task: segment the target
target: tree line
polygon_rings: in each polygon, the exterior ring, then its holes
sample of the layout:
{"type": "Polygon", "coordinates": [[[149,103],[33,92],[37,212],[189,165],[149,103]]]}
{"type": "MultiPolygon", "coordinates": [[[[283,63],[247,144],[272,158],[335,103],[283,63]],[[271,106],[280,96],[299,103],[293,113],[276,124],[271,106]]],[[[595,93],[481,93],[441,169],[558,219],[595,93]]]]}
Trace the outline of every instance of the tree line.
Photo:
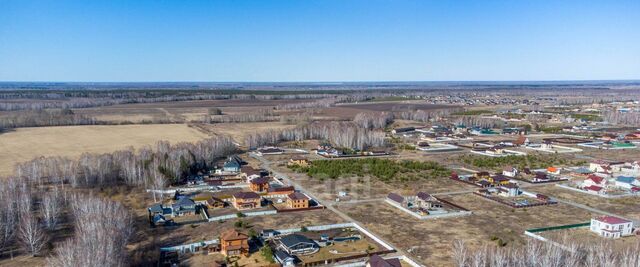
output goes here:
{"type": "Polygon", "coordinates": [[[371,147],[379,147],[385,145],[385,135],[384,131],[364,129],[351,122],[315,122],[304,125],[291,129],[270,130],[248,134],[245,140],[245,144],[252,149],[267,145],[276,145],[281,142],[286,141],[298,141],[314,139],[327,140],[337,147],[364,150],[371,147]]]}
{"type": "Polygon", "coordinates": [[[544,267],[570,267],[591,266],[614,267],[640,267],[640,241],[626,243],[622,248],[616,248],[612,241],[590,242],[584,242],[564,237],[562,247],[556,245],[549,242],[543,242],[536,240],[528,240],[525,246],[517,247],[483,247],[476,249],[469,248],[462,240],[455,240],[452,249],[452,255],[454,266],[463,267],[544,267]]]}
{"type": "Polygon", "coordinates": [[[84,153],[76,160],[63,157],[41,157],[16,165],[15,174],[19,177],[27,180],[35,184],[68,184],[74,187],[98,187],[110,185],[124,184],[130,186],[156,187],[161,188],[168,183],[177,183],[183,178],[195,172],[206,169],[215,165],[216,161],[235,152],[236,148],[231,139],[227,137],[215,137],[192,143],[181,142],[173,145],[165,141],[157,142],[154,149],[149,145],[136,150],[132,148],[111,153],[99,154],[84,153]]]}

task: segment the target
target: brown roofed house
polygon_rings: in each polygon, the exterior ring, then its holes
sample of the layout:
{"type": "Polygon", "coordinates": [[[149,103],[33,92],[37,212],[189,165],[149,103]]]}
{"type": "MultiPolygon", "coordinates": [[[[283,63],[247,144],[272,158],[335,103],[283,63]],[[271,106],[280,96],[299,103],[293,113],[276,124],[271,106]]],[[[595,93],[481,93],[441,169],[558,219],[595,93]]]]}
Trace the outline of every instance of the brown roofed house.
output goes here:
{"type": "Polygon", "coordinates": [[[261,207],[261,199],[260,195],[259,195],[254,192],[238,192],[234,194],[233,195],[233,204],[236,209],[241,210],[253,209],[261,207]]]}
{"type": "Polygon", "coordinates": [[[253,179],[249,182],[250,184],[250,189],[255,192],[264,192],[268,191],[269,187],[269,182],[270,178],[268,177],[261,177],[253,179]]]}
{"type": "Polygon", "coordinates": [[[287,206],[291,209],[299,209],[308,208],[309,206],[309,198],[304,194],[299,192],[295,192],[290,194],[287,196],[287,206]]]}
{"type": "Polygon", "coordinates": [[[366,264],[366,267],[400,267],[402,266],[400,260],[397,258],[385,259],[378,255],[372,255],[369,259],[366,264]]]}
{"type": "Polygon", "coordinates": [[[220,250],[222,254],[227,256],[236,255],[243,255],[247,256],[249,252],[248,235],[238,232],[234,229],[229,229],[221,234],[220,239],[220,250]]]}

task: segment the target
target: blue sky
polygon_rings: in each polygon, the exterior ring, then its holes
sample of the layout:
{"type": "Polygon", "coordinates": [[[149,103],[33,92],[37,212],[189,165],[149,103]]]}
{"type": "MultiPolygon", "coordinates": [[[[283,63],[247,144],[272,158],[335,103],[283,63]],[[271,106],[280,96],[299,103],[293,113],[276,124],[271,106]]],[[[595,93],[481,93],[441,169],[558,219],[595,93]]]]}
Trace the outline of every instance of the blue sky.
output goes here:
{"type": "Polygon", "coordinates": [[[306,0],[286,1],[255,0],[205,1],[59,1],[0,0],[0,81],[400,81],[565,80],[640,79],[640,1],[507,0],[503,1],[306,0]]]}

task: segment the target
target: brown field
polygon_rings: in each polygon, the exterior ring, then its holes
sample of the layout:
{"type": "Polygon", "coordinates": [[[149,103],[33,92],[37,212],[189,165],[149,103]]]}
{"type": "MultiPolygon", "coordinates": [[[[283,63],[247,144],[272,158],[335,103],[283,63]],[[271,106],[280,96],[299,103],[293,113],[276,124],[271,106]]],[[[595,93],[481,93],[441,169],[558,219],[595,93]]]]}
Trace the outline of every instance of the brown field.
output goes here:
{"type": "Polygon", "coordinates": [[[147,103],[125,104],[92,108],[74,109],[75,113],[84,115],[101,120],[113,122],[123,122],[127,121],[137,123],[146,120],[160,119],[169,120],[175,122],[184,122],[197,121],[201,120],[204,115],[208,114],[208,108],[219,108],[224,114],[229,115],[253,112],[262,109],[273,109],[278,105],[291,103],[308,102],[314,100],[243,100],[235,99],[233,100],[210,100],[188,101],[163,102],[159,103],[147,103]]]}
{"type": "Polygon", "coordinates": [[[107,126],[78,126],[21,128],[8,132],[0,134],[0,175],[11,174],[15,163],[27,161],[40,156],[56,156],[77,157],[83,153],[106,153],[130,147],[138,148],[145,145],[151,145],[160,140],[166,140],[173,143],[180,142],[193,142],[207,137],[209,135],[183,124],[163,124],[159,125],[129,125],[107,126]]]}
{"type": "Polygon", "coordinates": [[[374,232],[395,245],[410,252],[412,256],[430,266],[451,266],[450,251],[452,242],[457,239],[463,239],[472,247],[478,247],[485,244],[496,245],[492,238],[499,238],[506,242],[508,246],[516,246],[523,245],[525,241],[524,231],[529,228],[542,227],[563,224],[578,223],[588,221],[592,214],[584,210],[561,204],[548,206],[514,210],[503,205],[469,194],[449,196],[444,198],[473,211],[473,215],[461,217],[420,221],[382,202],[376,202],[353,204],[339,204],[338,208],[366,226],[374,232]]]}
{"type": "Polygon", "coordinates": [[[212,135],[225,135],[229,136],[242,145],[244,143],[248,134],[264,131],[290,128],[294,128],[296,125],[289,125],[278,122],[252,122],[250,123],[226,123],[204,124],[198,124],[197,127],[202,131],[212,135]]]}
{"type": "Polygon", "coordinates": [[[423,102],[382,102],[378,103],[349,104],[337,105],[333,107],[320,109],[314,115],[324,118],[332,118],[341,120],[344,119],[352,119],[357,114],[363,112],[375,112],[386,111],[388,112],[397,110],[400,111],[405,111],[409,108],[425,110],[430,110],[454,107],[445,105],[426,104],[423,102]]]}
{"type": "Polygon", "coordinates": [[[640,197],[629,197],[610,199],[595,196],[584,193],[576,192],[551,185],[546,185],[548,186],[538,187],[533,190],[543,194],[547,194],[556,198],[575,202],[594,208],[602,210],[623,216],[630,218],[628,219],[640,220],[640,197]]]}

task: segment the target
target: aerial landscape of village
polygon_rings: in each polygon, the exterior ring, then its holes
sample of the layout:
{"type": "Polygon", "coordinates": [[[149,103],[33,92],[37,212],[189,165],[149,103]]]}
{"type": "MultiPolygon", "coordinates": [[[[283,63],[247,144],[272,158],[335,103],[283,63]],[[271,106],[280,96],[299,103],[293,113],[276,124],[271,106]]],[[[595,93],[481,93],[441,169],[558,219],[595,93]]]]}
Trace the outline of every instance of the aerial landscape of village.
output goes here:
{"type": "Polygon", "coordinates": [[[564,267],[585,266],[640,267],[640,79],[639,2],[631,1],[554,3],[550,1],[523,3],[496,1],[483,7],[496,20],[449,20],[446,11],[481,17],[480,7],[447,7],[431,1],[372,1],[372,7],[361,1],[203,1],[189,7],[177,2],[93,3],[0,0],[0,266],[285,266],[398,267],[445,266],[468,267],[564,267]],[[578,47],[563,46],[553,41],[538,39],[527,52],[486,43],[466,26],[478,23],[484,34],[515,38],[504,42],[522,45],[520,31],[524,27],[534,34],[582,38],[578,47]],[[425,41],[411,34],[423,33],[448,43],[449,33],[412,28],[430,22],[477,37],[475,45],[429,45],[436,53],[400,43],[425,41]],[[592,22],[574,17],[563,17],[569,8],[581,14],[603,13],[592,22]],[[255,40],[236,32],[266,36],[265,30],[283,39],[255,40]],[[547,16],[549,29],[531,22],[529,16],[547,16]],[[336,40],[314,39],[306,32],[331,33],[336,40]],[[610,40],[603,41],[580,34],[588,28],[610,40]],[[549,60],[542,52],[571,54],[557,61],[549,60]],[[173,34],[178,40],[192,33],[196,44],[166,39],[173,34]],[[285,23],[266,10],[281,12],[291,19],[285,23]],[[209,35],[227,37],[234,45],[221,44],[209,35]],[[360,32],[364,20],[378,35],[360,32]],[[504,26],[507,19],[516,23],[494,32],[495,21],[504,26]],[[364,47],[359,40],[388,42],[364,47]],[[17,20],[26,14],[36,14],[22,23],[17,20]],[[466,66],[456,60],[466,57],[472,63],[466,66]],[[176,15],[174,23],[165,23],[163,18],[176,15]],[[208,43],[218,49],[216,53],[201,45],[208,43]],[[326,66],[330,57],[341,64],[326,66]],[[384,26],[377,21],[380,16],[389,20],[384,26]],[[396,32],[405,26],[410,28],[402,35],[396,32]],[[588,54],[598,50],[605,56],[588,54]]]}

